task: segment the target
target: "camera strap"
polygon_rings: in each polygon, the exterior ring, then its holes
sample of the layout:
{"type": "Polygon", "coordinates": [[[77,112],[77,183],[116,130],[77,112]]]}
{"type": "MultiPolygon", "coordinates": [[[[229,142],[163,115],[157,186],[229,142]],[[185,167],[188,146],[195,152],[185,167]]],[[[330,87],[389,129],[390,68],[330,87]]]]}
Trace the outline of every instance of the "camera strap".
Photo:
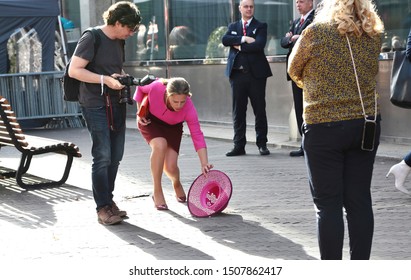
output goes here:
{"type": "Polygon", "coordinates": [[[108,126],[111,131],[115,131],[114,123],[113,118],[112,102],[109,94],[106,89],[104,92],[104,97],[106,110],[106,114],[107,118],[108,126]]]}
{"type": "Polygon", "coordinates": [[[114,123],[113,121],[113,117],[112,104],[110,96],[107,89],[104,84],[104,75],[100,75],[101,95],[104,96],[105,105],[106,109],[106,115],[109,129],[113,131],[115,131],[114,123]]]}

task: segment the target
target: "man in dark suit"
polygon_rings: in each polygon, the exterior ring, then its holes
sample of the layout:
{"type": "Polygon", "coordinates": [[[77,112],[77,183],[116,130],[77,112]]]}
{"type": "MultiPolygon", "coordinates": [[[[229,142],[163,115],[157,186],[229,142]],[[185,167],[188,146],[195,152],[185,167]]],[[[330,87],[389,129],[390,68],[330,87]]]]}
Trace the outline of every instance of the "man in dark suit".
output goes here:
{"type": "Polygon", "coordinates": [[[240,0],[239,9],[242,17],[239,21],[232,23],[228,26],[228,30],[222,39],[223,46],[230,46],[230,48],[225,75],[229,77],[232,90],[232,104],[234,135],[233,140],[234,144],[234,148],[225,155],[228,156],[236,156],[245,154],[246,137],[246,112],[249,97],[254,112],[255,118],[256,144],[261,155],[267,155],[271,153],[267,148],[267,137],[268,127],[267,123],[265,93],[267,77],[272,76],[272,73],[264,52],[267,39],[267,24],[260,22],[254,18],[254,0],[240,0]]]}
{"type": "MultiPolygon", "coordinates": [[[[288,58],[291,53],[296,41],[299,37],[303,30],[313,21],[315,12],[313,8],[313,0],[297,0],[296,5],[297,9],[302,16],[292,22],[289,32],[281,39],[281,47],[289,49],[287,56],[287,66],[288,64],[288,58]]],[[[303,93],[302,89],[297,86],[291,79],[287,72],[287,80],[291,81],[292,87],[293,96],[295,113],[297,121],[298,130],[301,136],[302,132],[301,128],[303,123],[303,93]]],[[[290,152],[290,156],[296,157],[300,156],[304,156],[304,151],[301,146],[300,149],[290,152]]]]}

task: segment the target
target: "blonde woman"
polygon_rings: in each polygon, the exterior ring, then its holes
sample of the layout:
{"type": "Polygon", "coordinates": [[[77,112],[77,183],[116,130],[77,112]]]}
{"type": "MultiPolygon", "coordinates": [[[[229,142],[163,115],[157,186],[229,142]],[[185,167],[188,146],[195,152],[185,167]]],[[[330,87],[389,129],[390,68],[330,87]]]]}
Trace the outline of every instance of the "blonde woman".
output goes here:
{"type": "Polygon", "coordinates": [[[151,148],[150,166],[154,189],[153,196],[154,205],[159,210],[169,210],[164,197],[161,181],[163,170],[171,180],[174,189],[177,201],[183,203],[186,201],[186,195],[180,180],[180,171],[178,165],[178,157],[183,131],[183,121],[187,123],[195,149],[199,157],[201,166],[201,171],[204,175],[209,172],[213,165],[208,162],[208,158],[206,144],[199,122],[197,112],[191,98],[190,87],[188,82],[183,78],[178,77],[169,79],[160,79],[146,86],[139,86],[135,92],[134,99],[137,103],[137,110],[140,106],[144,95],[148,95],[149,105],[149,113],[147,117],[137,117],[137,124],[141,133],[151,148]]]}
{"type": "Polygon", "coordinates": [[[342,259],[344,232],[343,210],[345,209],[348,227],[350,252],[350,259],[370,259],[374,226],[371,192],[371,184],[374,161],[379,142],[380,130],[380,117],[377,103],[376,78],[378,71],[378,57],[380,52],[383,23],[376,13],[374,5],[368,0],[326,0],[319,5],[313,23],[306,28],[297,42],[290,56],[288,70],[290,76],[303,90],[304,111],[303,144],[311,191],[317,218],[317,232],[321,259],[342,259]]]}

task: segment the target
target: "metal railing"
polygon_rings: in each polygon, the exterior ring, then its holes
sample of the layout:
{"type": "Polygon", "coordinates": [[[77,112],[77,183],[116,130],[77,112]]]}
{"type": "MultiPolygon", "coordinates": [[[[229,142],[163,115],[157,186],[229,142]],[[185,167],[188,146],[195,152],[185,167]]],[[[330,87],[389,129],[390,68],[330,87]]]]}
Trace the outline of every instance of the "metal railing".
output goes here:
{"type": "Polygon", "coordinates": [[[61,78],[64,72],[57,72],[22,73],[14,74],[0,74],[0,94],[8,99],[19,121],[29,121],[34,124],[36,120],[53,126],[72,127],[80,127],[84,126],[81,116],[80,108],[77,102],[67,102],[63,99],[61,78]]]}

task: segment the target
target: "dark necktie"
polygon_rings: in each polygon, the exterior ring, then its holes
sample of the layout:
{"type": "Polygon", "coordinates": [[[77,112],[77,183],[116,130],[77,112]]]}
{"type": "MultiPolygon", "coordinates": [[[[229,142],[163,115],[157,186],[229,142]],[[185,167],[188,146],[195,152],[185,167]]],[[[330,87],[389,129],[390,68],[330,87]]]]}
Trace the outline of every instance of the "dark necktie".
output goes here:
{"type": "Polygon", "coordinates": [[[243,35],[246,36],[247,23],[249,22],[245,21],[243,27],[243,35]]]}

